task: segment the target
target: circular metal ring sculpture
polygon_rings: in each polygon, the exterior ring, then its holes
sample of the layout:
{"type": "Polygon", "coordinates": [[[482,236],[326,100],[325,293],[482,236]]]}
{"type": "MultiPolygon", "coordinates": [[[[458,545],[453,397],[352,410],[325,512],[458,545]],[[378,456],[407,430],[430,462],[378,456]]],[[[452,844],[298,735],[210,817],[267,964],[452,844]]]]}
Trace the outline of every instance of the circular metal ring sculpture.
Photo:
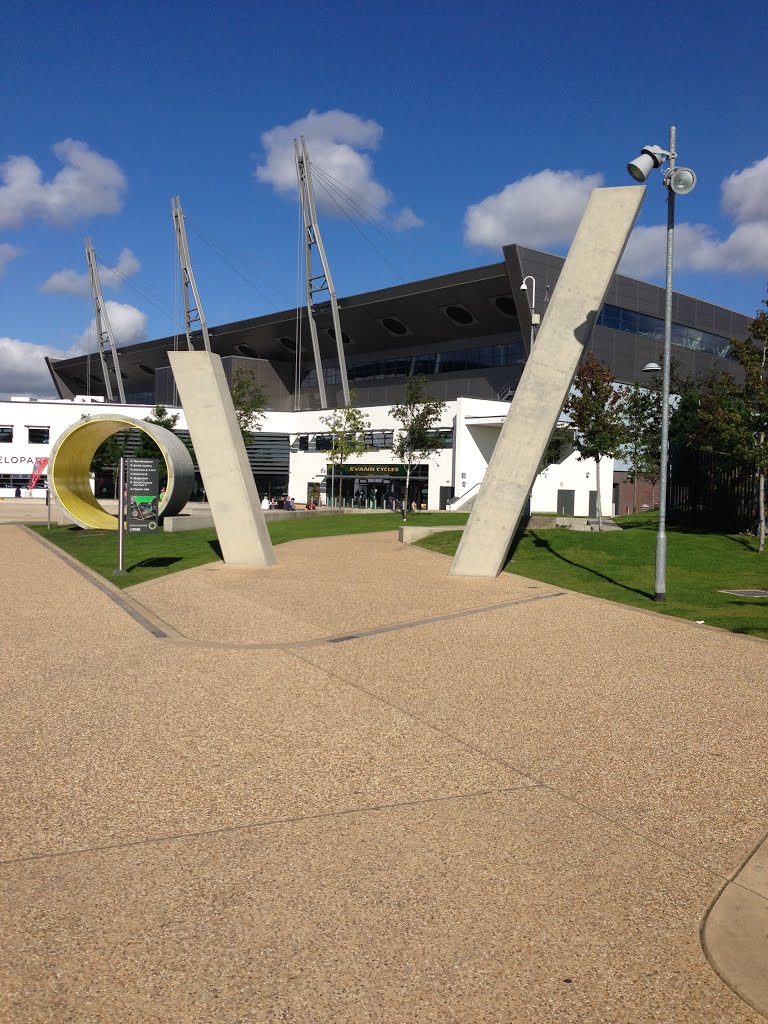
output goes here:
{"type": "Polygon", "coordinates": [[[108,437],[127,429],[137,429],[148,435],[159,447],[166,466],[167,480],[165,496],[159,508],[159,516],[174,515],[181,511],[191,496],[194,486],[194,466],[187,448],[175,434],[163,427],[130,417],[110,414],[85,417],[62,433],[56,441],[51,451],[49,466],[49,484],[68,516],[83,528],[118,530],[118,519],[102,507],[92,492],[90,482],[90,466],[96,450],[108,437]]]}

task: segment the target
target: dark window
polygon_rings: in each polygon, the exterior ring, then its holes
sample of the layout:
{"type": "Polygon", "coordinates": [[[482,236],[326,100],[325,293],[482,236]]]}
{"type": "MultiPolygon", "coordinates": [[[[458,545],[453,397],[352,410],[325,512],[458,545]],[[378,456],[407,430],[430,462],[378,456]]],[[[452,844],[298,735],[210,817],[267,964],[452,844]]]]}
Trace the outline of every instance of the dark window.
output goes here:
{"type": "Polygon", "coordinates": [[[476,322],[476,318],[473,315],[466,307],[458,305],[450,305],[443,310],[447,317],[456,324],[461,325],[467,325],[476,322]]]}
{"type": "Polygon", "coordinates": [[[11,443],[13,440],[13,426],[0,426],[0,443],[11,443]]]}
{"type": "Polygon", "coordinates": [[[298,442],[299,450],[305,452],[309,450],[309,435],[299,435],[298,442]]]}
{"type": "Polygon", "coordinates": [[[399,336],[405,335],[410,333],[406,325],[402,323],[399,319],[392,317],[385,317],[378,321],[389,333],[399,336]]]}
{"type": "MultiPolygon", "coordinates": [[[[605,303],[597,319],[598,325],[652,339],[662,345],[664,334],[664,320],[614,306],[605,303]]],[[[729,356],[730,342],[726,338],[679,324],[673,323],[671,327],[671,344],[694,351],[703,351],[725,358],[729,356]]]]}
{"type": "Polygon", "coordinates": [[[315,436],[315,446],[317,451],[327,451],[332,449],[332,439],[330,435],[319,434],[315,436]]]}
{"type": "Polygon", "coordinates": [[[49,442],[50,428],[47,426],[41,427],[28,426],[28,443],[33,444],[48,444],[49,442]]]}
{"type": "Polygon", "coordinates": [[[505,295],[495,298],[494,303],[499,311],[506,316],[517,317],[517,309],[513,297],[509,295],[505,295]]]}
{"type": "Polygon", "coordinates": [[[413,371],[414,375],[427,375],[435,373],[436,354],[432,354],[415,358],[413,371]]]}

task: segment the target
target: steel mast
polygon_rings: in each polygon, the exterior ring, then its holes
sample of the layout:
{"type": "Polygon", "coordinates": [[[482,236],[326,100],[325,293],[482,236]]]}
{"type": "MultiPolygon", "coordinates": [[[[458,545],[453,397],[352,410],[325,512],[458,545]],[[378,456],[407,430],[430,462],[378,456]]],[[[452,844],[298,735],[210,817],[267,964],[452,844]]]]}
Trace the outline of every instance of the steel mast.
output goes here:
{"type": "Polygon", "coordinates": [[[174,196],[172,200],[172,212],[178,253],[181,269],[185,315],[185,331],[188,349],[193,351],[191,328],[193,323],[199,322],[205,350],[211,352],[208,328],[191,264],[183,213],[179,196],[174,196]],[[194,300],[194,306],[190,302],[189,289],[191,288],[194,300]]]}
{"type": "Polygon", "coordinates": [[[105,339],[109,342],[117,385],[120,404],[126,404],[122,379],[120,371],[117,347],[106,306],[104,302],[102,292],[96,259],[91,239],[86,237],[85,244],[85,252],[91,288],[94,299],[96,330],[100,361],[104,378],[107,399],[110,403],[114,401],[114,395],[105,353],[105,339]]]}
{"type": "Polygon", "coordinates": [[[305,236],[305,264],[307,308],[321,407],[327,407],[327,401],[319,347],[314,298],[317,293],[327,292],[329,296],[343,392],[345,404],[349,404],[350,396],[336,294],[318,223],[311,174],[311,166],[304,137],[299,140],[294,140],[295,160],[305,236]],[[317,248],[323,272],[312,275],[312,252],[313,246],[317,248]]]}

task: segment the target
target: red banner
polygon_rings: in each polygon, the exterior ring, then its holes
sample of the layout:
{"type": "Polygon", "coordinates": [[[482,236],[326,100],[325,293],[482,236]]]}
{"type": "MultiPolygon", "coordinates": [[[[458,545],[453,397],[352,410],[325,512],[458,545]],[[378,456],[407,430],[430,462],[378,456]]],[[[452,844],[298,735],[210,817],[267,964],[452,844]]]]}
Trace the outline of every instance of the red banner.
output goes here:
{"type": "Polygon", "coordinates": [[[34,461],[32,474],[29,481],[28,487],[31,492],[33,490],[40,477],[45,470],[50,459],[46,457],[39,457],[34,461]]]}

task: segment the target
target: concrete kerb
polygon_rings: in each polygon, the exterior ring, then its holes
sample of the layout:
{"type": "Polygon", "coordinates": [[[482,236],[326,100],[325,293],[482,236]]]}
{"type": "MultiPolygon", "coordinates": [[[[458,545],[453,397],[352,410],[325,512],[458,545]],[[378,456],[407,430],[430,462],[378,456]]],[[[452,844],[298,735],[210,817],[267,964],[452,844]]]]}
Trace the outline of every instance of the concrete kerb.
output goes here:
{"type": "Polygon", "coordinates": [[[723,982],[751,1007],[762,1015],[768,1018],[768,836],[766,836],[715,898],[704,917],[700,931],[700,940],[706,957],[710,965],[723,982]]]}

